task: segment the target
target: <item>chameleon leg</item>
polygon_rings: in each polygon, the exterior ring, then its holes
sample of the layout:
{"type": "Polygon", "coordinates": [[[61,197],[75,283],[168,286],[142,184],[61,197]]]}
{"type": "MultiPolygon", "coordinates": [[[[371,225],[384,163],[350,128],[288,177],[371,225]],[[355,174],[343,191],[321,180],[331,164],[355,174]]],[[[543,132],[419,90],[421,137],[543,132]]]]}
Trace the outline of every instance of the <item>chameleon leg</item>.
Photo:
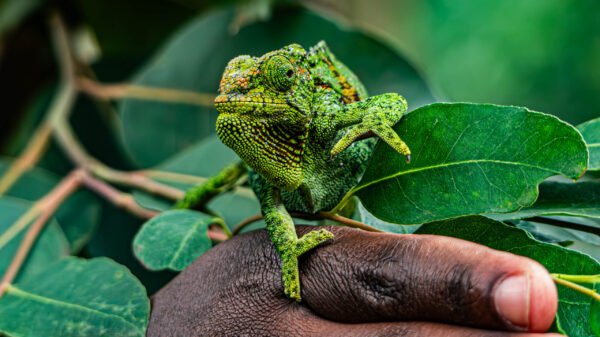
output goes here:
{"type": "Polygon", "coordinates": [[[410,161],[410,150],[406,144],[400,138],[393,129],[392,126],[399,121],[407,110],[406,102],[402,96],[395,94],[385,94],[377,96],[371,97],[363,101],[356,102],[348,105],[345,108],[344,114],[340,114],[336,123],[338,128],[352,126],[337,143],[332,148],[331,155],[334,156],[342,152],[355,141],[375,135],[383,140],[399,153],[406,156],[410,161]]]}
{"type": "Polygon", "coordinates": [[[224,188],[238,180],[239,178],[247,173],[246,167],[244,163],[240,161],[225,168],[220,172],[203,183],[193,187],[187,191],[185,196],[181,200],[177,202],[174,208],[179,209],[201,208],[215,196],[223,192],[224,188]]]}
{"type": "Polygon", "coordinates": [[[298,239],[292,218],[286,210],[281,198],[279,189],[270,186],[261,200],[261,207],[266,225],[275,249],[282,259],[282,277],[284,285],[284,292],[286,296],[299,302],[301,301],[298,262],[298,257],[302,254],[320,244],[333,239],[333,234],[323,229],[311,232],[298,239]]]}

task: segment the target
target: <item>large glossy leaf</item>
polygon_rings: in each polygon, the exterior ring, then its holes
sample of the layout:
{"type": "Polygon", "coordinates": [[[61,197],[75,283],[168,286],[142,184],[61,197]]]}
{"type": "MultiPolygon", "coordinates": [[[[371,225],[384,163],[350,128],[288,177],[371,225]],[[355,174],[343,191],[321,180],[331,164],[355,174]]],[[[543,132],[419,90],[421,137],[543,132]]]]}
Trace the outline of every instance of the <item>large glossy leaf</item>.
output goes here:
{"type": "MultiPolygon", "coordinates": [[[[67,238],[71,247],[72,252],[76,253],[88,242],[99,221],[102,208],[97,198],[92,195],[89,191],[79,190],[74,193],[60,206],[55,215],[67,238]]],[[[60,178],[51,172],[38,168],[34,168],[27,171],[5,194],[31,201],[35,201],[41,198],[60,182],[60,178]]],[[[12,163],[12,160],[0,158],[0,175],[1,177],[12,163]]]]}
{"type": "MultiPolygon", "coordinates": [[[[16,281],[28,279],[33,274],[44,268],[49,264],[61,259],[69,254],[69,245],[61,229],[56,220],[51,219],[41,233],[38,239],[34,245],[18,275],[16,281]]],[[[17,219],[31,207],[32,203],[23,200],[10,197],[0,197],[0,275],[3,275],[13,258],[30,224],[25,224],[21,227],[14,226],[17,219]]]]}
{"type": "MultiPolygon", "coordinates": [[[[423,225],[416,233],[421,234],[434,234],[455,237],[479,243],[495,249],[506,251],[516,254],[529,257],[541,263],[549,272],[578,275],[590,275],[600,273],[600,263],[596,261],[587,255],[554,245],[540,242],[536,240],[526,231],[480,216],[472,216],[451,220],[434,222],[423,225]]],[[[581,337],[594,336],[590,330],[590,323],[589,319],[590,309],[593,299],[566,287],[558,286],[559,304],[557,315],[560,326],[570,337],[581,337]]]]}
{"type": "Polygon", "coordinates": [[[404,157],[397,154],[386,144],[381,142],[376,146],[369,165],[360,183],[354,190],[368,210],[382,220],[402,224],[414,224],[471,214],[512,211],[531,204],[537,198],[537,185],[548,176],[559,174],[575,180],[584,173],[588,159],[586,146],[580,134],[574,128],[552,116],[528,110],[524,108],[465,103],[445,104],[439,103],[420,108],[407,115],[394,128],[412,150],[412,160],[408,165],[404,157]]]}
{"type": "Polygon", "coordinates": [[[485,216],[495,219],[500,220],[520,219],[537,216],[546,215],[563,215],[600,218],[600,182],[595,182],[588,181],[576,183],[546,182],[539,185],[539,196],[535,203],[530,206],[522,208],[516,212],[500,214],[489,214],[485,216]]]}
{"type": "MultiPolygon", "coordinates": [[[[171,40],[133,79],[134,84],[209,93],[215,93],[224,68],[229,60],[240,54],[260,55],[292,43],[298,43],[306,47],[312,46],[320,40],[325,40],[337,57],[354,71],[373,95],[388,92],[399,92],[406,97],[411,108],[434,101],[425,83],[408,63],[388,47],[368,36],[357,32],[345,31],[332,22],[309,12],[296,8],[281,8],[274,11],[269,22],[259,22],[244,27],[235,35],[230,34],[230,24],[235,11],[231,10],[213,12],[194,21],[174,36],[171,40]]],[[[120,112],[124,143],[132,158],[141,166],[148,167],[159,163],[185,147],[214,132],[216,112],[213,108],[205,108],[189,105],[127,99],[120,106],[120,112]]]]}
{"type": "Polygon", "coordinates": [[[208,227],[219,219],[193,210],[170,210],[162,213],[146,222],[136,236],[133,242],[133,249],[136,256],[146,267],[152,270],[159,270],[168,269],[179,271],[184,269],[199,256],[213,246],[208,234],[208,227]]]}
{"type": "Polygon", "coordinates": [[[577,126],[577,128],[582,134],[587,144],[590,155],[589,164],[588,170],[600,170],[600,118],[597,118],[584,123],[577,126]]]}
{"type": "Polygon", "coordinates": [[[106,258],[99,258],[88,260],[71,257],[48,266],[33,279],[11,285],[0,301],[0,331],[14,337],[37,336],[59,337],[80,336],[144,336],[149,317],[150,305],[144,288],[134,276],[124,267],[106,258]]]}

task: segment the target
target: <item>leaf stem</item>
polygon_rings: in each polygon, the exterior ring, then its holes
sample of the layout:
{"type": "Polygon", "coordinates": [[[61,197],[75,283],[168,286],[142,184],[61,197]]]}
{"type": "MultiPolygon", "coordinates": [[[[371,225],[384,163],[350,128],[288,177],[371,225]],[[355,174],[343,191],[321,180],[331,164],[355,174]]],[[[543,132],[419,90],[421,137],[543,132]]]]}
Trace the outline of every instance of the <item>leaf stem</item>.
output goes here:
{"type": "MultiPolygon", "coordinates": [[[[310,220],[319,220],[326,219],[334,221],[348,227],[360,229],[367,231],[374,232],[383,232],[383,231],[371,226],[365,224],[361,222],[328,212],[321,211],[315,214],[311,214],[294,212],[290,212],[290,215],[294,217],[299,218],[310,220]]],[[[243,220],[235,226],[232,232],[232,235],[237,235],[244,228],[251,223],[259,220],[263,218],[263,214],[257,214],[247,218],[243,220]]]]}
{"type": "Polygon", "coordinates": [[[600,274],[592,275],[578,275],[558,274],[551,274],[552,277],[568,281],[580,283],[600,283],[600,274]]]}
{"type": "Polygon", "coordinates": [[[14,280],[37,238],[49,219],[64,200],[80,186],[80,182],[79,171],[74,171],[64,179],[49,193],[35,204],[24,214],[20,218],[15,224],[22,222],[29,223],[33,214],[36,214],[34,223],[28,229],[0,282],[0,299],[7,287],[14,280]]]}
{"type": "Polygon", "coordinates": [[[143,86],[128,84],[103,84],[88,78],[83,77],[79,77],[76,82],[79,90],[95,97],[106,100],[112,99],[129,98],[184,104],[194,105],[206,107],[213,107],[215,95],[184,90],[143,86]]]}
{"type": "Polygon", "coordinates": [[[595,289],[590,289],[582,286],[575,283],[555,276],[557,274],[551,274],[551,276],[555,283],[565,286],[579,292],[584,294],[598,301],[600,301],[600,296],[595,289]]]}

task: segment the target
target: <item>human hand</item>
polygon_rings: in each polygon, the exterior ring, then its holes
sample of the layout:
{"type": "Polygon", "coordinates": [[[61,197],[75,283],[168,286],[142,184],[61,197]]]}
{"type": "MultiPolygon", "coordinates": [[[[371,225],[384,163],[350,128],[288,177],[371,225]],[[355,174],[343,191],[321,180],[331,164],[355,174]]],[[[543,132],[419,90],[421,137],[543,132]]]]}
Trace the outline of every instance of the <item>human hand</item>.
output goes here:
{"type": "MultiPolygon", "coordinates": [[[[551,325],[557,309],[556,289],[547,271],[539,264],[531,259],[495,250],[470,242],[448,237],[427,235],[401,235],[373,233],[335,226],[326,228],[335,234],[335,242],[310,251],[299,259],[303,303],[297,303],[286,298],[283,292],[280,259],[273,248],[266,231],[256,231],[237,236],[209,250],[155,295],[151,298],[153,304],[147,336],[415,336],[534,336],[538,334],[517,332],[544,331],[551,325]]],[[[297,226],[299,237],[315,227],[297,226]]]]}

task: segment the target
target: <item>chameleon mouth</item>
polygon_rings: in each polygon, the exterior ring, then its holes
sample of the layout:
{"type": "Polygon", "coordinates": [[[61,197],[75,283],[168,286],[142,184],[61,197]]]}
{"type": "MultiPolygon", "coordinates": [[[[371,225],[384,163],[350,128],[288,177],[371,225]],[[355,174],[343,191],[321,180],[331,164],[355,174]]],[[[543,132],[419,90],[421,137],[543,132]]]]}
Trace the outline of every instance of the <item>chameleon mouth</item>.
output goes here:
{"type": "Polygon", "coordinates": [[[292,108],[287,101],[279,98],[274,98],[262,95],[251,95],[247,96],[237,95],[220,95],[215,98],[214,104],[219,113],[236,113],[241,114],[264,110],[273,111],[280,111],[292,108]]]}

